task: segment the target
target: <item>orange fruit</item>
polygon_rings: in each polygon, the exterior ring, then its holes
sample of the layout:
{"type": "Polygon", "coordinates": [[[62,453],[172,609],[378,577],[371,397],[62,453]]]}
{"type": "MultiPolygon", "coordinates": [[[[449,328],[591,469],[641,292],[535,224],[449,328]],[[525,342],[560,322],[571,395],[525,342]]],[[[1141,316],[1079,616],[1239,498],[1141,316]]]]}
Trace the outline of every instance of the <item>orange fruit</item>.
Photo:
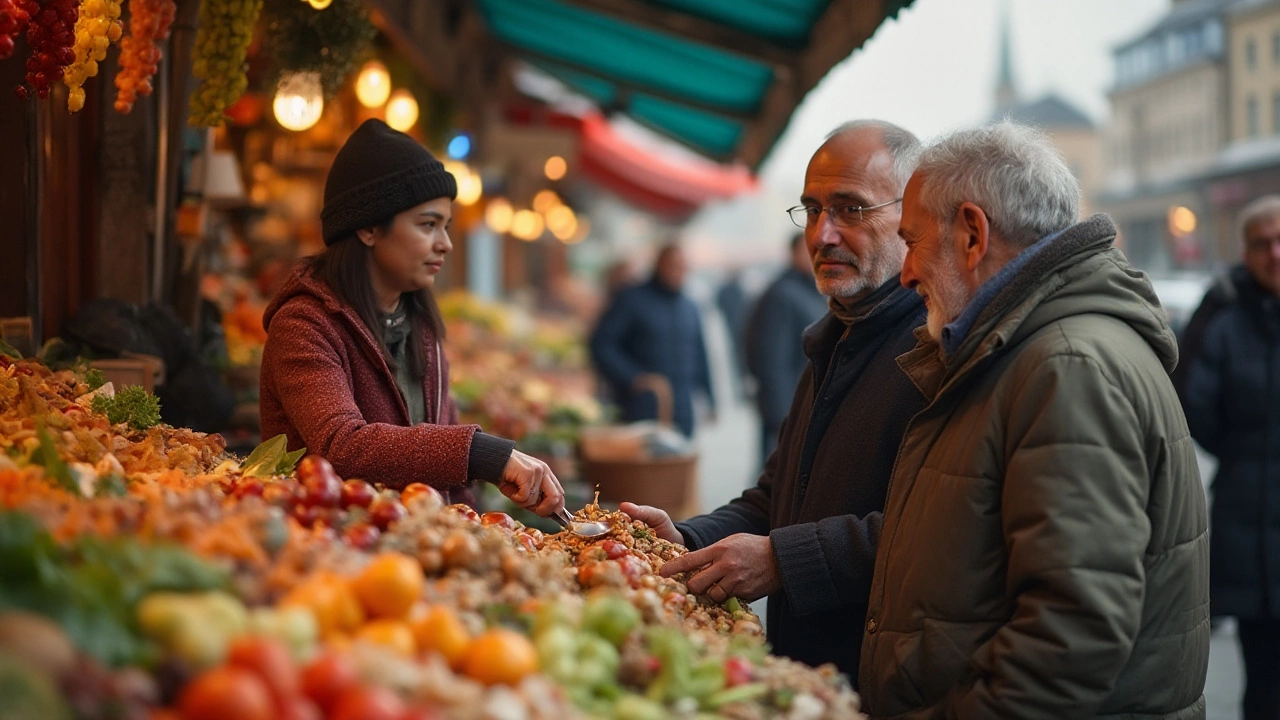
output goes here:
{"type": "Polygon", "coordinates": [[[364,608],[371,616],[401,619],[406,617],[423,592],[425,581],[421,567],[417,559],[401,553],[387,552],[379,554],[350,584],[364,608]]]}
{"type": "Polygon", "coordinates": [[[458,616],[451,608],[442,605],[430,606],[421,617],[415,619],[412,626],[419,650],[437,652],[455,669],[459,668],[472,641],[470,634],[458,616]]]}
{"type": "Polygon", "coordinates": [[[487,631],[474,640],[466,652],[463,665],[464,672],[472,678],[487,685],[503,684],[516,685],[525,677],[539,670],[539,660],[535,647],[526,637],[514,631],[496,627],[487,631]]]}
{"type": "Polygon", "coordinates": [[[322,639],[328,639],[342,633],[354,630],[364,622],[364,612],[360,602],[351,586],[342,578],[332,573],[321,572],[310,576],[281,599],[279,605],[283,607],[300,607],[310,610],[315,617],[322,639]]]}
{"type": "Polygon", "coordinates": [[[412,628],[405,621],[390,619],[377,619],[366,624],[356,633],[356,639],[389,648],[406,657],[413,657],[417,651],[417,645],[412,628]]]}

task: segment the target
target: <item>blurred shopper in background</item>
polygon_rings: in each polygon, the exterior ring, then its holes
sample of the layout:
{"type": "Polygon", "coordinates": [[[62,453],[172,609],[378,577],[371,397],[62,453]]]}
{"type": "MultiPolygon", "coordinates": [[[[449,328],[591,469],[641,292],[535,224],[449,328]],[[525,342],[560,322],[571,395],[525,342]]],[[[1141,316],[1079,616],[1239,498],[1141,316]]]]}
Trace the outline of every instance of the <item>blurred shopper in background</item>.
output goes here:
{"type": "Polygon", "coordinates": [[[687,436],[692,436],[695,428],[694,395],[701,392],[712,409],[714,402],[699,310],[694,301],[683,292],[688,269],[684,252],[676,245],[666,245],[659,251],[652,279],[643,284],[622,290],[601,317],[590,341],[591,355],[597,371],[609,386],[613,399],[618,404],[625,422],[657,419],[657,398],[643,383],[643,376],[656,374],[665,377],[671,388],[675,426],[687,436]]]}
{"type": "Polygon", "coordinates": [[[1280,719],[1280,196],[1267,196],[1243,209],[1240,221],[1243,261],[1211,287],[1184,334],[1181,394],[1192,436],[1220,462],[1212,485],[1211,610],[1215,616],[1236,616],[1246,678],[1242,712],[1245,720],[1280,719]]]}
{"type": "Polygon", "coordinates": [[[805,329],[827,313],[827,298],[818,291],[813,268],[803,233],[796,233],[790,242],[790,264],[771,284],[757,301],[746,324],[744,335],[745,357],[748,371],[756,380],[756,404],[761,420],[761,466],[777,446],[779,431],[790,407],[797,383],[809,362],[801,340],[805,329]]]}

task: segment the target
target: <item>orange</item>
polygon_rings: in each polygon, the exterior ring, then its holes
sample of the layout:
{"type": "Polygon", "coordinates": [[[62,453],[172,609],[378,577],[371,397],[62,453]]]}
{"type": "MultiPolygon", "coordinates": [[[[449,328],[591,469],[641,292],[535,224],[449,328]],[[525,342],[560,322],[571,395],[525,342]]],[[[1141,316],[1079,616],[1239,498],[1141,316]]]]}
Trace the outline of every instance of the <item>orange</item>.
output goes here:
{"type": "Polygon", "coordinates": [[[458,669],[472,641],[470,634],[458,616],[451,608],[441,605],[428,607],[423,615],[414,621],[413,630],[419,649],[439,653],[451,667],[458,669]]]}
{"type": "Polygon", "coordinates": [[[364,611],[351,586],[342,578],[332,573],[320,572],[309,577],[287,594],[278,604],[282,607],[302,607],[310,610],[315,617],[322,639],[328,639],[338,634],[354,630],[360,626],[364,619],[364,611]]]}
{"type": "Polygon", "coordinates": [[[405,621],[390,619],[377,619],[365,624],[356,634],[355,639],[386,647],[406,657],[413,657],[417,651],[417,646],[413,630],[405,621]]]}
{"type": "Polygon", "coordinates": [[[387,552],[380,554],[352,581],[351,585],[364,608],[371,616],[401,619],[406,617],[423,592],[425,581],[421,567],[417,559],[401,553],[387,552]]]}
{"type": "Polygon", "coordinates": [[[474,640],[466,652],[463,666],[465,674],[487,685],[501,684],[516,685],[525,677],[539,670],[539,661],[535,647],[526,637],[516,632],[502,628],[495,628],[487,631],[474,640]]]}

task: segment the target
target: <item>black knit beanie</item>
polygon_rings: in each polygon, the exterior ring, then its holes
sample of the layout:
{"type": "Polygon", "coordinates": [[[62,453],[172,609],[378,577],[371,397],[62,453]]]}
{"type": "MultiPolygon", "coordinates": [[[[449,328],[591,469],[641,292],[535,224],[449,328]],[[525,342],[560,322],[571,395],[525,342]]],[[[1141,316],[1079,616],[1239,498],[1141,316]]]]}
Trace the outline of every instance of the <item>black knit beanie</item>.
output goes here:
{"type": "Polygon", "coordinates": [[[326,180],[321,218],[324,242],[329,245],[417,205],[439,197],[457,198],[456,180],[428,150],[409,136],[391,128],[379,119],[370,119],[361,124],[337,153],[326,180]]]}

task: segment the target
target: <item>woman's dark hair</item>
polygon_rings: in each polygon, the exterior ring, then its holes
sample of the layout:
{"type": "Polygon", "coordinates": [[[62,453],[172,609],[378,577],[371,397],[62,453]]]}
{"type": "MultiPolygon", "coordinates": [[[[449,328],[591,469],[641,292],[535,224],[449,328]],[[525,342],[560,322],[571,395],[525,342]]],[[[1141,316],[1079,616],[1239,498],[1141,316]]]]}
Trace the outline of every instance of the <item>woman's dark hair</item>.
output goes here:
{"type": "MultiPolygon", "coordinates": [[[[378,317],[380,312],[373,289],[369,267],[371,249],[354,236],[335,241],[319,254],[309,259],[309,265],[315,277],[326,284],[342,302],[352,307],[377,340],[384,358],[394,373],[397,366],[384,340],[378,317]]],[[[426,372],[426,359],[418,326],[419,322],[426,325],[438,340],[444,340],[445,328],[438,306],[431,292],[427,290],[402,293],[401,299],[410,327],[407,358],[412,373],[417,377],[424,377],[426,372]]],[[[389,232],[394,221],[394,217],[374,225],[384,233],[389,232]]]]}

